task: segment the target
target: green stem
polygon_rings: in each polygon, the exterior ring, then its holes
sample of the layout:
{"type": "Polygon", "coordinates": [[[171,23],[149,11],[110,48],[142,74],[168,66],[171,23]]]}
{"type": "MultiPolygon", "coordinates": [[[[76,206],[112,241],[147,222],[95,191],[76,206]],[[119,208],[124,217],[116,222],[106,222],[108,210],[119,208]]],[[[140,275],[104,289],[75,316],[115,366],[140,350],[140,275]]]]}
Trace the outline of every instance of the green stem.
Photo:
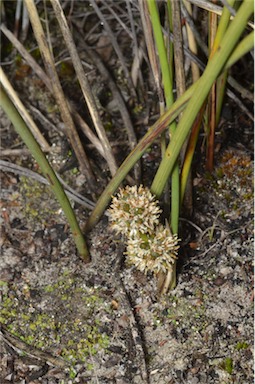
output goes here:
{"type": "Polygon", "coordinates": [[[0,87],[0,104],[1,106],[12,122],[17,132],[27,146],[39,165],[44,175],[47,179],[51,188],[59,202],[66,216],[72,232],[79,254],[85,262],[89,262],[90,259],[86,243],[80,229],[75,215],[68,199],[61,184],[58,179],[45,156],[29,129],[14,106],[10,99],[2,87],[0,87]]]}
{"type": "Polygon", "coordinates": [[[165,112],[157,121],[153,126],[151,126],[147,133],[140,141],[131,153],[127,157],[119,168],[112,180],[109,183],[102,194],[99,198],[96,205],[89,218],[86,224],[85,229],[87,231],[91,230],[98,221],[106,208],[116,190],[132,168],[154,141],[169,125],[179,114],[183,110],[185,106],[192,94],[195,88],[195,84],[194,84],[165,112]]]}
{"type": "MultiPolygon", "coordinates": [[[[189,88],[150,128],[147,133],[124,161],[113,178],[109,183],[100,197],[86,224],[85,230],[91,230],[93,227],[99,220],[111,199],[114,193],[131,169],[153,142],[168,126],[179,114],[184,108],[196,89],[200,90],[200,84],[201,78],[189,88]]],[[[173,143],[172,142],[171,150],[176,159],[179,153],[178,147],[174,149],[176,144],[180,138],[184,142],[189,131],[186,127],[187,133],[179,130],[179,127],[174,135],[175,139],[173,143]]],[[[224,70],[229,68],[239,57],[240,52],[247,53],[248,45],[247,43],[246,49],[242,50],[242,42],[237,46],[238,56],[234,51],[224,66],[224,70]]],[[[214,61],[218,61],[218,56],[223,49],[220,49],[214,61]]],[[[249,48],[252,43],[251,34],[249,36],[249,48]]],[[[248,18],[252,12],[249,9],[248,17],[246,14],[246,18],[248,18]]],[[[171,167],[173,167],[173,161],[171,158],[171,167]]],[[[228,34],[227,38],[230,39],[231,35],[228,34]]],[[[235,40],[239,40],[237,36],[235,40]]]]}
{"type": "Polygon", "coordinates": [[[185,155],[185,157],[183,165],[181,172],[181,191],[180,198],[181,204],[182,204],[184,197],[187,183],[192,163],[193,157],[195,150],[197,141],[199,134],[201,124],[206,104],[205,102],[203,106],[197,116],[192,128],[187,147],[185,155]]]}
{"type": "MultiPolygon", "coordinates": [[[[181,173],[181,201],[180,206],[184,197],[188,175],[190,170],[195,149],[200,128],[200,124],[199,120],[202,119],[201,109],[194,123],[189,140],[189,143],[186,152],[185,159],[181,173]]],[[[254,32],[249,33],[238,45],[230,56],[224,69],[226,69],[220,76],[217,80],[217,88],[219,85],[219,92],[223,92],[219,83],[221,78],[224,83],[225,79],[223,76],[227,73],[227,69],[229,68],[237,61],[251,50],[252,50],[254,43],[254,32]]],[[[217,114],[217,118],[216,125],[219,118],[217,114]]],[[[224,91],[224,84],[223,89],[224,91]]]]}
{"type": "Polygon", "coordinates": [[[237,13],[230,25],[222,41],[219,45],[217,50],[209,61],[205,70],[202,76],[196,84],[196,88],[187,106],[179,123],[176,131],[169,144],[164,157],[155,176],[151,189],[154,190],[154,185],[159,185],[157,195],[157,197],[161,196],[167,179],[172,171],[182,146],[200,109],[208,94],[212,85],[224,67],[226,63],[246,26],[249,18],[253,12],[253,1],[248,0],[244,0],[237,13]]]}
{"type": "MultiPolygon", "coordinates": [[[[168,61],[166,49],[163,36],[157,5],[155,0],[148,2],[148,6],[150,14],[154,35],[159,57],[163,84],[166,103],[166,107],[168,108],[174,103],[173,88],[173,72],[171,67],[168,61]]],[[[178,234],[179,210],[180,185],[179,174],[179,169],[177,161],[172,174],[171,193],[171,228],[174,233],[178,234]]],[[[176,124],[174,121],[169,125],[170,137],[175,132],[176,128],[176,124]]],[[[150,189],[153,194],[157,194],[157,185],[154,185],[154,189],[150,189]]],[[[167,181],[165,179],[165,184],[167,181]]]]}
{"type": "MultiPolygon", "coordinates": [[[[220,18],[219,24],[218,26],[216,35],[213,43],[213,47],[210,55],[213,56],[214,53],[217,49],[219,45],[223,38],[229,24],[230,20],[230,16],[231,16],[230,12],[226,6],[224,6],[222,14],[220,18]]],[[[236,0],[228,0],[228,4],[232,7],[234,5],[235,1],[236,0]]]]}
{"type": "Polygon", "coordinates": [[[243,38],[237,46],[234,51],[229,58],[227,63],[225,67],[225,69],[228,69],[229,68],[242,57],[246,54],[253,49],[254,45],[254,31],[253,31],[243,38]]]}
{"type": "Polygon", "coordinates": [[[172,81],[173,77],[171,69],[168,62],[163,35],[162,33],[160,20],[158,12],[157,5],[155,0],[148,1],[148,6],[150,14],[156,45],[158,52],[160,63],[162,78],[162,83],[163,83],[166,102],[167,107],[173,104],[174,100],[173,96],[173,92],[172,81]]]}
{"type": "MultiPolygon", "coordinates": [[[[224,71],[216,80],[216,84],[212,88],[209,98],[208,105],[208,113],[209,121],[207,143],[207,157],[206,168],[211,171],[213,170],[214,158],[215,134],[215,130],[218,124],[220,117],[223,101],[225,93],[225,89],[227,77],[227,71],[224,71]]],[[[212,46],[210,55],[210,59],[213,56],[223,38],[229,24],[231,15],[230,12],[226,6],[224,6],[223,10],[217,29],[215,37],[211,42],[212,46]]],[[[236,0],[228,0],[229,5],[233,6],[236,0]]]]}

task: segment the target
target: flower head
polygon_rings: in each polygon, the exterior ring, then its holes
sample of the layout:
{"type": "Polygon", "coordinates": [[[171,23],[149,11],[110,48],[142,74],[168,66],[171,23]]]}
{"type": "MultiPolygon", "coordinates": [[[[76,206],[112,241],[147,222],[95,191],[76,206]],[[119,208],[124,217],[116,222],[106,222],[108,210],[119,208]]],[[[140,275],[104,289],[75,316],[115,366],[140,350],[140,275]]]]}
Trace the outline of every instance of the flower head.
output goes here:
{"type": "Polygon", "coordinates": [[[156,274],[161,273],[167,274],[169,271],[173,271],[173,266],[176,262],[179,246],[178,244],[179,240],[177,235],[172,235],[169,229],[159,224],[159,216],[161,211],[154,197],[148,189],[141,186],[128,186],[124,189],[120,189],[118,195],[112,199],[112,203],[108,211],[110,223],[113,230],[125,236],[127,260],[131,264],[141,271],[145,273],[151,272],[156,274]]]}
{"type": "Polygon", "coordinates": [[[138,232],[142,234],[149,233],[153,233],[157,224],[159,223],[159,217],[161,210],[159,207],[155,198],[148,189],[140,185],[139,187],[135,186],[127,186],[123,189],[120,190],[116,197],[113,197],[111,206],[108,210],[110,223],[113,230],[128,237],[129,236],[133,236],[138,232]]]}
{"type": "Polygon", "coordinates": [[[136,266],[141,271],[145,273],[152,272],[156,274],[160,272],[166,273],[167,271],[172,270],[172,267],[177,257],[179,247],[178,242],[179,240],[177,235],[171,235],[168,229],[163,227],[161,224],[156,229],[154,234],[145,234],[139,233],[139,235],[130,237],[127,241],[127,250],[128,262],[136,266]]]}

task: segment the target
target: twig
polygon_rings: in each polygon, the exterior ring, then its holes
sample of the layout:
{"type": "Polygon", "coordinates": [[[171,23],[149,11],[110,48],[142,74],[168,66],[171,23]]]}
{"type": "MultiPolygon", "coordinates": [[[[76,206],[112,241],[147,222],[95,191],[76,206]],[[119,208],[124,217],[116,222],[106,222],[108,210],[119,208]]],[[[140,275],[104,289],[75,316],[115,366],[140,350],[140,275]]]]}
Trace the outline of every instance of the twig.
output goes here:
{"type": "Polygon", "coordinates": [[[60,4],[58,0],[51,0],[51,3],[54,9],[55,15],[57,19],[63,36],[67,47],[71,56],[73,65],[75,70],[85,99],[92,119],[99,138],[101,142],[108,165],[111,172],[112,176],[116,173],[117,165],[109,142],[106,133],[99,115],[93,95],[91,91],[90,86],[83,69],[82,64],[72,37],[64,14],[60,4]]]}
{"type": "Polygon", "coordinates": [[[134,58],[132,67],[131,71],[131,75],[132,81],[136,88],[138,75],[142,58],[143,58],[143,50],[138,48],[137,35],[135,27],[134,18],[132,11],[132,6],[131,8],[132,2],[129,1],[131,0],[126,0],[126,4],[128,12],[129,20],[131,28],[132,34],[131,38],[133,41],[133,56],[134,58]],[[135,67],[137,71],[134,71],[134,62],[136,63],[135,67]]]}
{"type": "Polygon", "coordinates": [[[230,6],[228,2],[225,0],[221,0],[222,4],[227,8],[232,16],[235,16],[236,14],[236,12],[234,8],[230,6]]]}
{"type": "MultiPolygon", "coordinates": [[[[133,125],[128,111],[126,105],[120,92],[116,84],[108,70],[102,61],[100,57],[95,51],[88,49],[89,48],[83,40],[81,43],[86,49],[88,54],[91,58],[95,64],[101,75],[104,82],[108,85],[111,90],[112,96],[118,106],[128,137],[129,143],[131,150],[134,149],[137,144],[137,140],[133,125]]],[[[135,167],[136,173],[136,179],[139,180],[141,175],[141,169],[138,161],[138,166],[135,167]]]]}
{"type": "Polygon", "coordinates": [[[46,70],[52,83],[52,87],[56,101],[58,105],[62,119],[65,124],[65,129],[73,149],[79,162],[82,172],[86,177],[91,189],[95,190],[95,177],[90,166],[89,161],[80,140],[77,132],[62,88],[60,82],[55,66],[54,60],[47,44],[46,39],[38,13],[34,2],[28,0],[24,0],[28,11],[34,34],[38,44],[46,70]]]}
{"type": "Polygon", "coordinates": [[[203,230],[201,228],[191,221],[185,218],[181,218],[180,216],[179,220],[182,221],[189,223],[189,224],[195,228],[198,232],[202,234],[203,232],[203,230]]]}
{"type": "Polygon", "coordinates": [[[245,88],[235,80],[232,76],[228,76],[228,78],[227,80],[229,85],[239,93],[241,94],[242,98],[246,98],[247,99],[253,103],[254,100],[253,93],[249,91],[249,90],[245,88]]]}
{"type": "Polygon", "coordinates": [[[153,36],[152,26],[150,21],[148,7],[148,2],[141,0],[139,0],[140,15],[142,23],[143,32],[145,40],[150,63],[151,69],[153,76],[153,80],[154,80],[160,105],[164,105],[164,97],[161,85],[161,78],[159,66],[159,62],[156,53],[155,42],[153,36]]]}
{"type": "Polygon", "coordinates": [[[180,3],[177,1],[172,1],[172,13],[173,33],[173,37],[174,45],[173,43],[174,52],[175,74],[177,97],[180,97],[185,91],[185,82],[184,65],[183,44],[182,29],[181,24],[180,3]]]}
{"type": "Polygon", "coordinates": [[[203,253],[199,254],[200,257],[204,256],[208,253],[214,248],[221,243],[217,240],[216,242],[205,251],[203,253]]]}
{"type": "Polygon", "coordinates": [[[104,5],[114,17],[119,23],[121,26],[129,36],[132,40],[133,39],[133,35],[132,33],[127,26],[121,19],[118,15],[114,10],[111,3],[111,5],[109,5],[106,0],[106,2],[104,2],[104,5]]]}
{"type": "Polygon", "coordinates": [[[33,112],[34,116],[35,114],[37,118],[40,122],[44,128],[44,129],[49,131],[51,132],[56,131],[58,134],[61,128],[62,127],[58,127],[54,124],[47,118],[45,114],[44,114],[37,108],[30,103],[27,103],[27,109],[28,109],[33,112]]]}
{"type": "Polygon", "coordinates": [[[24,120],[29,127],[35,138],[42,148],[45,151],[49,152],[50,150],[50,146],[42,135],[39,129],[29,114],[27,110],[23,104],[9,81],[2,68],[0,66],[0,82],[5,89],[13,103],[24,120]]]}
{"type": "MultiPolygon", "coordinates": [[[[252,121],[254,121],[254,117],[240,99],[228,88],[227,87],[226,92],[227,96],[235,102],[246,114],[252,121]]],[[[230,76],[229,76],[227,80],[228,83],[238,92],[245,98],[252,99],[253,101],[253,97],[249,91],[246,93],[242,86],[234,79],[230,76]]],[[[205,64],[192,53],[188,48],[184,46],[184,52],[187,56],[188,57],[198,65],[200,70],[204,72],[205,66],[205,64]]],[[[170,36],[171,40],[173,40],[173,37],[171,33],[170,36]]],[[[166,30],[163,29],[165,35],[167,34],[166,30]]],[[[189,1],[191,0],[186,0],[189,1]]]]}
{"type": "MultiPolygon", "coordinates": [[[[51,93],[53,92],[52,87],[52,83],[49,78],[24,47],[6,27],[4,24],[0,24],[0,29],[15,47],[37,75],[43,82],[51,93]]],[[[78,121],[83,132],[97,149],[102,156],[104,156],[104,152],[101,144],[99,140],[75,109],[72,103],[67,99],[68,105],[75,119],[78,121]]]]}
{"type": "MultiPolygon", "coordinates": [[[[9,162],[8,161],[0,160],[0,169],[6,172],[9,172],[23,176],[34,179],[37,181],[46,185],[50,185],[47,179],[45,178],[41,175],[35,172],[28,169],[9,162]]],[[[95,204],[90,200],[81,195],[64,182],[64,180],[56,173],[57,176],[59,180],[63,186],[67,195],[74,201],[87,208],[91,210],[93,210],[95,204]]]]}
{"type": "MultiPolygon", "coordinates": [[[[245,112],[248,117],[253,121],[254,121],[254,117],[253,115],[243,103],[230,89],[227,89],[227,94],[238,106],[243,112],[245,112]]],[[[234,85],[232,84],[231,84],[232,86],[234,85]]]]}
{"type": "MultiPolygon", "coordinates": [[[[211,2],[207,0],[186,0],[189,2],[203,9],[214,13],[221,16],[223,11],[223,7],[218,6],[211,2]]],[[[254,29],[254,23],[253,23],[249,21],[247,24],[252,28],[254,29]]],[[[225,2],[222,0],[222,2],[225,6],[225,2]]]]}
{"type": "Polygon", "coordinates": [[[91,0],[91,3],[95,11],[102,22],[107,33],[111,40],[112,45],[119,59],[125,75],[129,88],[131,94],[134,98],[136,97],[136,93],[132,81],[130,74],[125,62],[125,59],[117,41],[109,25],[109,24],[101,11],[98,6],[95,0],[91,0]]]}
{"type": "Polygon", "coordinates": [[[30,154],[29,150],[25,148],[20,148],[22,149],[1,149],[0,153],[0,157],[4,157],[13,156],[25,156],[30,155],[30,154]]]}
{"type": "Polygon", "coordinates": [[[40,360],[42,360],[51,364],[51,365],[59,367],[64,368],[68,367],[71,364],[61,358],[40,350],[28,344],[21,340],[17,337],[11,334],[8,330],[6,326],[1,323],[0,324],[0,334],[1,338],[6,344],[10,346],[16,350],[18,350],[23,354],[25,353],[40,360]]]}

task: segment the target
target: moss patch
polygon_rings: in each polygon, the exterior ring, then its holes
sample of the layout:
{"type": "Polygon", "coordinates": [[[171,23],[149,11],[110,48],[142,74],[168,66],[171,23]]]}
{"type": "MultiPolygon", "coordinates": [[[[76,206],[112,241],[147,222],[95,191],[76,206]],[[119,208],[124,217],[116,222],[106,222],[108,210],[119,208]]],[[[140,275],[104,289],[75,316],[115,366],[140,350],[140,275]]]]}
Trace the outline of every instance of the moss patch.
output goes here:
{"type": "Polygon", "coordinates": [[[56,217],[56,214],[58,214],[59,206],[56,200],[54,204],[54,197],[49,187],[34,180],[22,176],[20,179],[20,192],[24,201],[24,206],[25,214],[29,220],[38,222],[38,221],[45,225],[48,221],[50,216],[56,217]],[[49,205],[49,199],[52,202],[49,205]]]}
{"type": "Polygon", "coordinates": [[[95,355],[98,351],[106,348],[109,344],[109,336],[102,329],[103,324],[101,320],[103,312],[110,312],[110,304],[101,297],[100,288],[91,288],[86,286],[81,279],[76,279],[68,275],[63,275],[54,285],[47,285],[42,288],[31,287],[27,284],[0,284],[0,288],[2,292],[2,301],[0,309],[0,321],[5,324],[10,332],[27,343],[32,345],[37,348],[49,351],[62,357],[73,365],[79,362],[85,362],[88,356],[95,355]]]}
{"type": "Polygon", "coordinates": [[[231,150],[224,152],[220,162],[220,166],[216,168],[215,173],[216,178],[215,183],[215,188],[220,197],[225,199],[232,210],[238,210],[243,209],[242,205],[242,201],[249,201],[253,200],[253,164],[250,157],[243,154],[241,155],[231,150]]]}

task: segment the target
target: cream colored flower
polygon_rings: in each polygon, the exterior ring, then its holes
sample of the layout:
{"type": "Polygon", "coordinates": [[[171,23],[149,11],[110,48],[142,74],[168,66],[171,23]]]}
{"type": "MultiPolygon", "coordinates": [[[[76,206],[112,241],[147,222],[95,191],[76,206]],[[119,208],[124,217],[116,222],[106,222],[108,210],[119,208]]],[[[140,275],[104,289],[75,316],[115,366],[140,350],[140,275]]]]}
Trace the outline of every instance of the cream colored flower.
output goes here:
{"type": "Polygon", "coordinates": [[[179,240],[177,235],[171,235],[169,230],[160,225],[156,229],[154,234],[144,234],[140,233],[136,236],[130,237],[127,241],[127,249],[126,253],[128,257],[128,262],[136,266],[136,268],[145,273],[152,272],[156,274],[160,272],[166,273],[167,271],[172,270],[172,267],[177,257],[179,247],[178,242],[179,240]]]}
{"type": "Polygon", "coordinates": [[[119,234],[121,234],[127,237],[136,235],[136,233],[152,233],[159,222],[159,216],[161,211],[155,198],[148,189],[140,185],[139,187],[135,186],[126,186],[125,188],[120,190],[116,197],[113,197],[111,206],[108,210],[111,228],[119,234]]]}
{"type": "Polygon", "coordinates": [[[141,271],[145,273],[151,272],[155,274],[162,273],[167,273],[173,271],[173,266],[177,258],[179,246],[178,244],[179,240],[177,236],[170,233],[170,230],[159,224],[159,216],[161,211],[154,197],[148,189],[142,186],[129,186],[120,190],[116,197],[113,197],[111,206],[108,211],[111,228],[119,234],[124,235],[126,239],[127,249],[126,248],[127,261],[141,271]]]}

